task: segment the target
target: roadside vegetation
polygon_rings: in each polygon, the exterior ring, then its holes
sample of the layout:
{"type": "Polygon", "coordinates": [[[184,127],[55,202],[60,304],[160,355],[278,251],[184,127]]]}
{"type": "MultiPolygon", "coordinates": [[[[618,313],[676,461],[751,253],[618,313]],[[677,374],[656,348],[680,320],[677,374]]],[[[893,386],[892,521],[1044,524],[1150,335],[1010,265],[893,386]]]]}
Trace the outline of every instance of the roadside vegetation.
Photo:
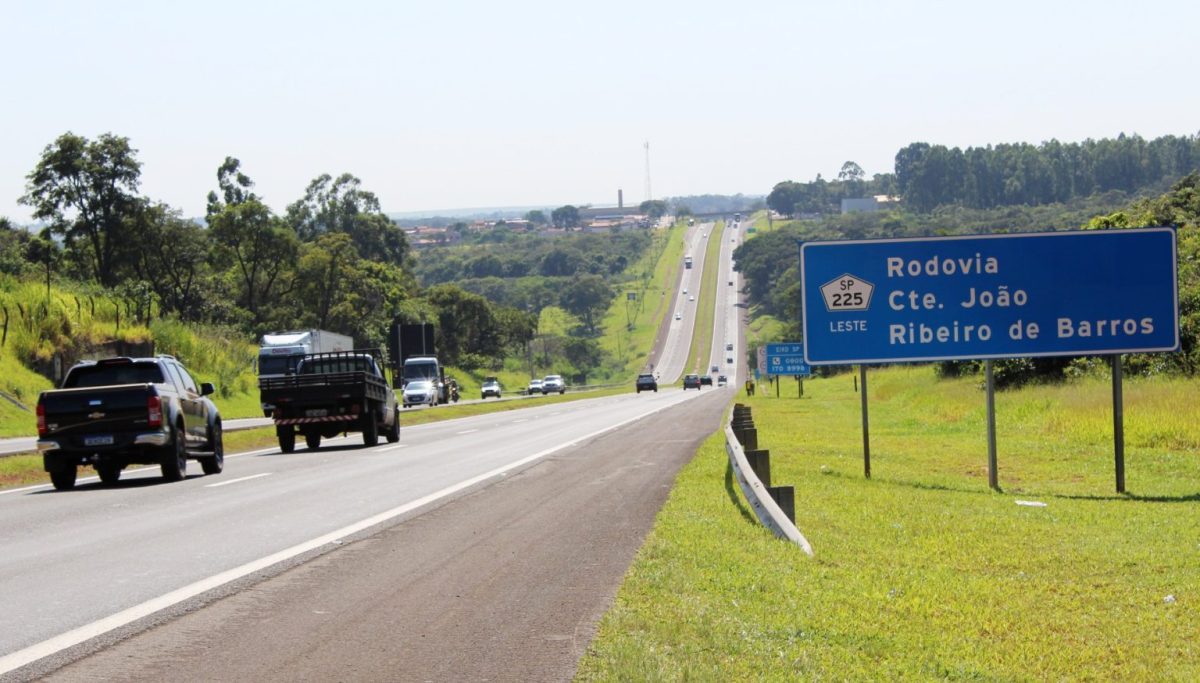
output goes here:
{"type": "Polygon", "coordinates": [[[681,474],[578,671],[577,680],[1195,680],[1200,677],[1200,649],[1194,635],[1200,616],[1200,515],[1193,514],[1200,497],[1200,381],[1181,378],[1134,379],[1125,385],[1128,495],[1113,494],[1109,385],[1102,377],[1002,392],[997,397],[1000,494],[987,489],[984,395],[973,378],[939,379],[932,366],[870,371],[872,480],[862,478],[859,402],[852,374],[810,380],[804,398],[737,397],[753,408],[760,447],[770,449],[773,482],[795,486],[797,525],[815,547],[814,559],[760,528],[729,474],[721,433],[715,433],[681,474]]]}
{"type": "Polygon", "coordinates": [[[684,239],[687,228],[685,222],[679,221],[667,229],[654,231],[654,242],[629,272],[641,275],[613,298],[603,320],[604,335],[601,340],[602,347],[617,359],[617,366],[622,369],[613,377],[614,381],[631,382],[636,374],[644,369],[664,318],[670,314],[670,293],[677,285],[680,271],[683,267],[684,239]],[[636,302],[629,300],[626,295],[629,290],[637,294],[636,302]]]}

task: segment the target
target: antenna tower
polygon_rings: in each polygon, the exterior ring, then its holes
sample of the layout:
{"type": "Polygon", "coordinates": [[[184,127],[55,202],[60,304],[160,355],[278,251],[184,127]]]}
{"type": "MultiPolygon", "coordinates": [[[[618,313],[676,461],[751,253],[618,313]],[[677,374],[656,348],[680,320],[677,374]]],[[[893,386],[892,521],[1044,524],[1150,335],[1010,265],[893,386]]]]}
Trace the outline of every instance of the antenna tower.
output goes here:
{"type": "Polygon", "coordinates": [[[645,199],[648,201],[652,199],[651,187],[650,164],[650,158],[649,154],[650,145],[648,141],[644,141],[645,161],[645,188],[644,186],[645,199]]]}

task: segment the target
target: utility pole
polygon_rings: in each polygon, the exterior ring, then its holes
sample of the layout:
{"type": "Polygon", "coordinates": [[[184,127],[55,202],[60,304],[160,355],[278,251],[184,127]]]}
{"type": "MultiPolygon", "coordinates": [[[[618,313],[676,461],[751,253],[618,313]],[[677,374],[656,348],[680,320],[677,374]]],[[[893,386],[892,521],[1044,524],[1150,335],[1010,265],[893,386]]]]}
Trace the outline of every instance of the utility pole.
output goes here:
{"type": "Polygon", "coordinates": [[[646,201],[652,200],[650,165],[650,158],[649,154],[650,144],[648,140],[644,142],[645,162],[645,183],[644,192],[646,201]]]}

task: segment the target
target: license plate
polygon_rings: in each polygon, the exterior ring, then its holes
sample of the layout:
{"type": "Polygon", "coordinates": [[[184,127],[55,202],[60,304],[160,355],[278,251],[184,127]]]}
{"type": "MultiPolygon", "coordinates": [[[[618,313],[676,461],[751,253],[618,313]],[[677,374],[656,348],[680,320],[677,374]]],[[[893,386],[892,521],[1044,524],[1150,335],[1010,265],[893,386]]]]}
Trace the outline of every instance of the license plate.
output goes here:
{"type": "Polygon", "coordinates": [[[306,417],[324,417],[328,415],[328,409],[309,409],[305,411],[306,417]]]}
{"type": "Polygon", "coordinates": [[[106,436],[92,436],[84,438],[84,444],[87,446],[95,446],[112,445],[114,442],[114,437],[110,435],[106,436]]]}

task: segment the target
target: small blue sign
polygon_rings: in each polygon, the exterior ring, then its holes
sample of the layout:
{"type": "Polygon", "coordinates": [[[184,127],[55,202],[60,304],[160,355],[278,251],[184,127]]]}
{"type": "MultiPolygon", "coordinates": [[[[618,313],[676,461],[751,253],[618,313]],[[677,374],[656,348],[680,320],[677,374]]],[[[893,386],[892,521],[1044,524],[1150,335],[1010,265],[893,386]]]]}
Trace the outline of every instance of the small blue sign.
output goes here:
{"type": "Polygon", "coordinates": [[[768,375],[778,375],[811,376],[811,367],[804,359],[804,345],[800,343],[775,343],[766,345],[766,371],[768,375]]]}
{"type": "Polygon", "coordinates": [[[1171,228],[1132,229],[803,243],[800,248],[804,357],[810,364],[840,364],[1175,351],[1179,348],[1176,236],[1171,228]]]}

